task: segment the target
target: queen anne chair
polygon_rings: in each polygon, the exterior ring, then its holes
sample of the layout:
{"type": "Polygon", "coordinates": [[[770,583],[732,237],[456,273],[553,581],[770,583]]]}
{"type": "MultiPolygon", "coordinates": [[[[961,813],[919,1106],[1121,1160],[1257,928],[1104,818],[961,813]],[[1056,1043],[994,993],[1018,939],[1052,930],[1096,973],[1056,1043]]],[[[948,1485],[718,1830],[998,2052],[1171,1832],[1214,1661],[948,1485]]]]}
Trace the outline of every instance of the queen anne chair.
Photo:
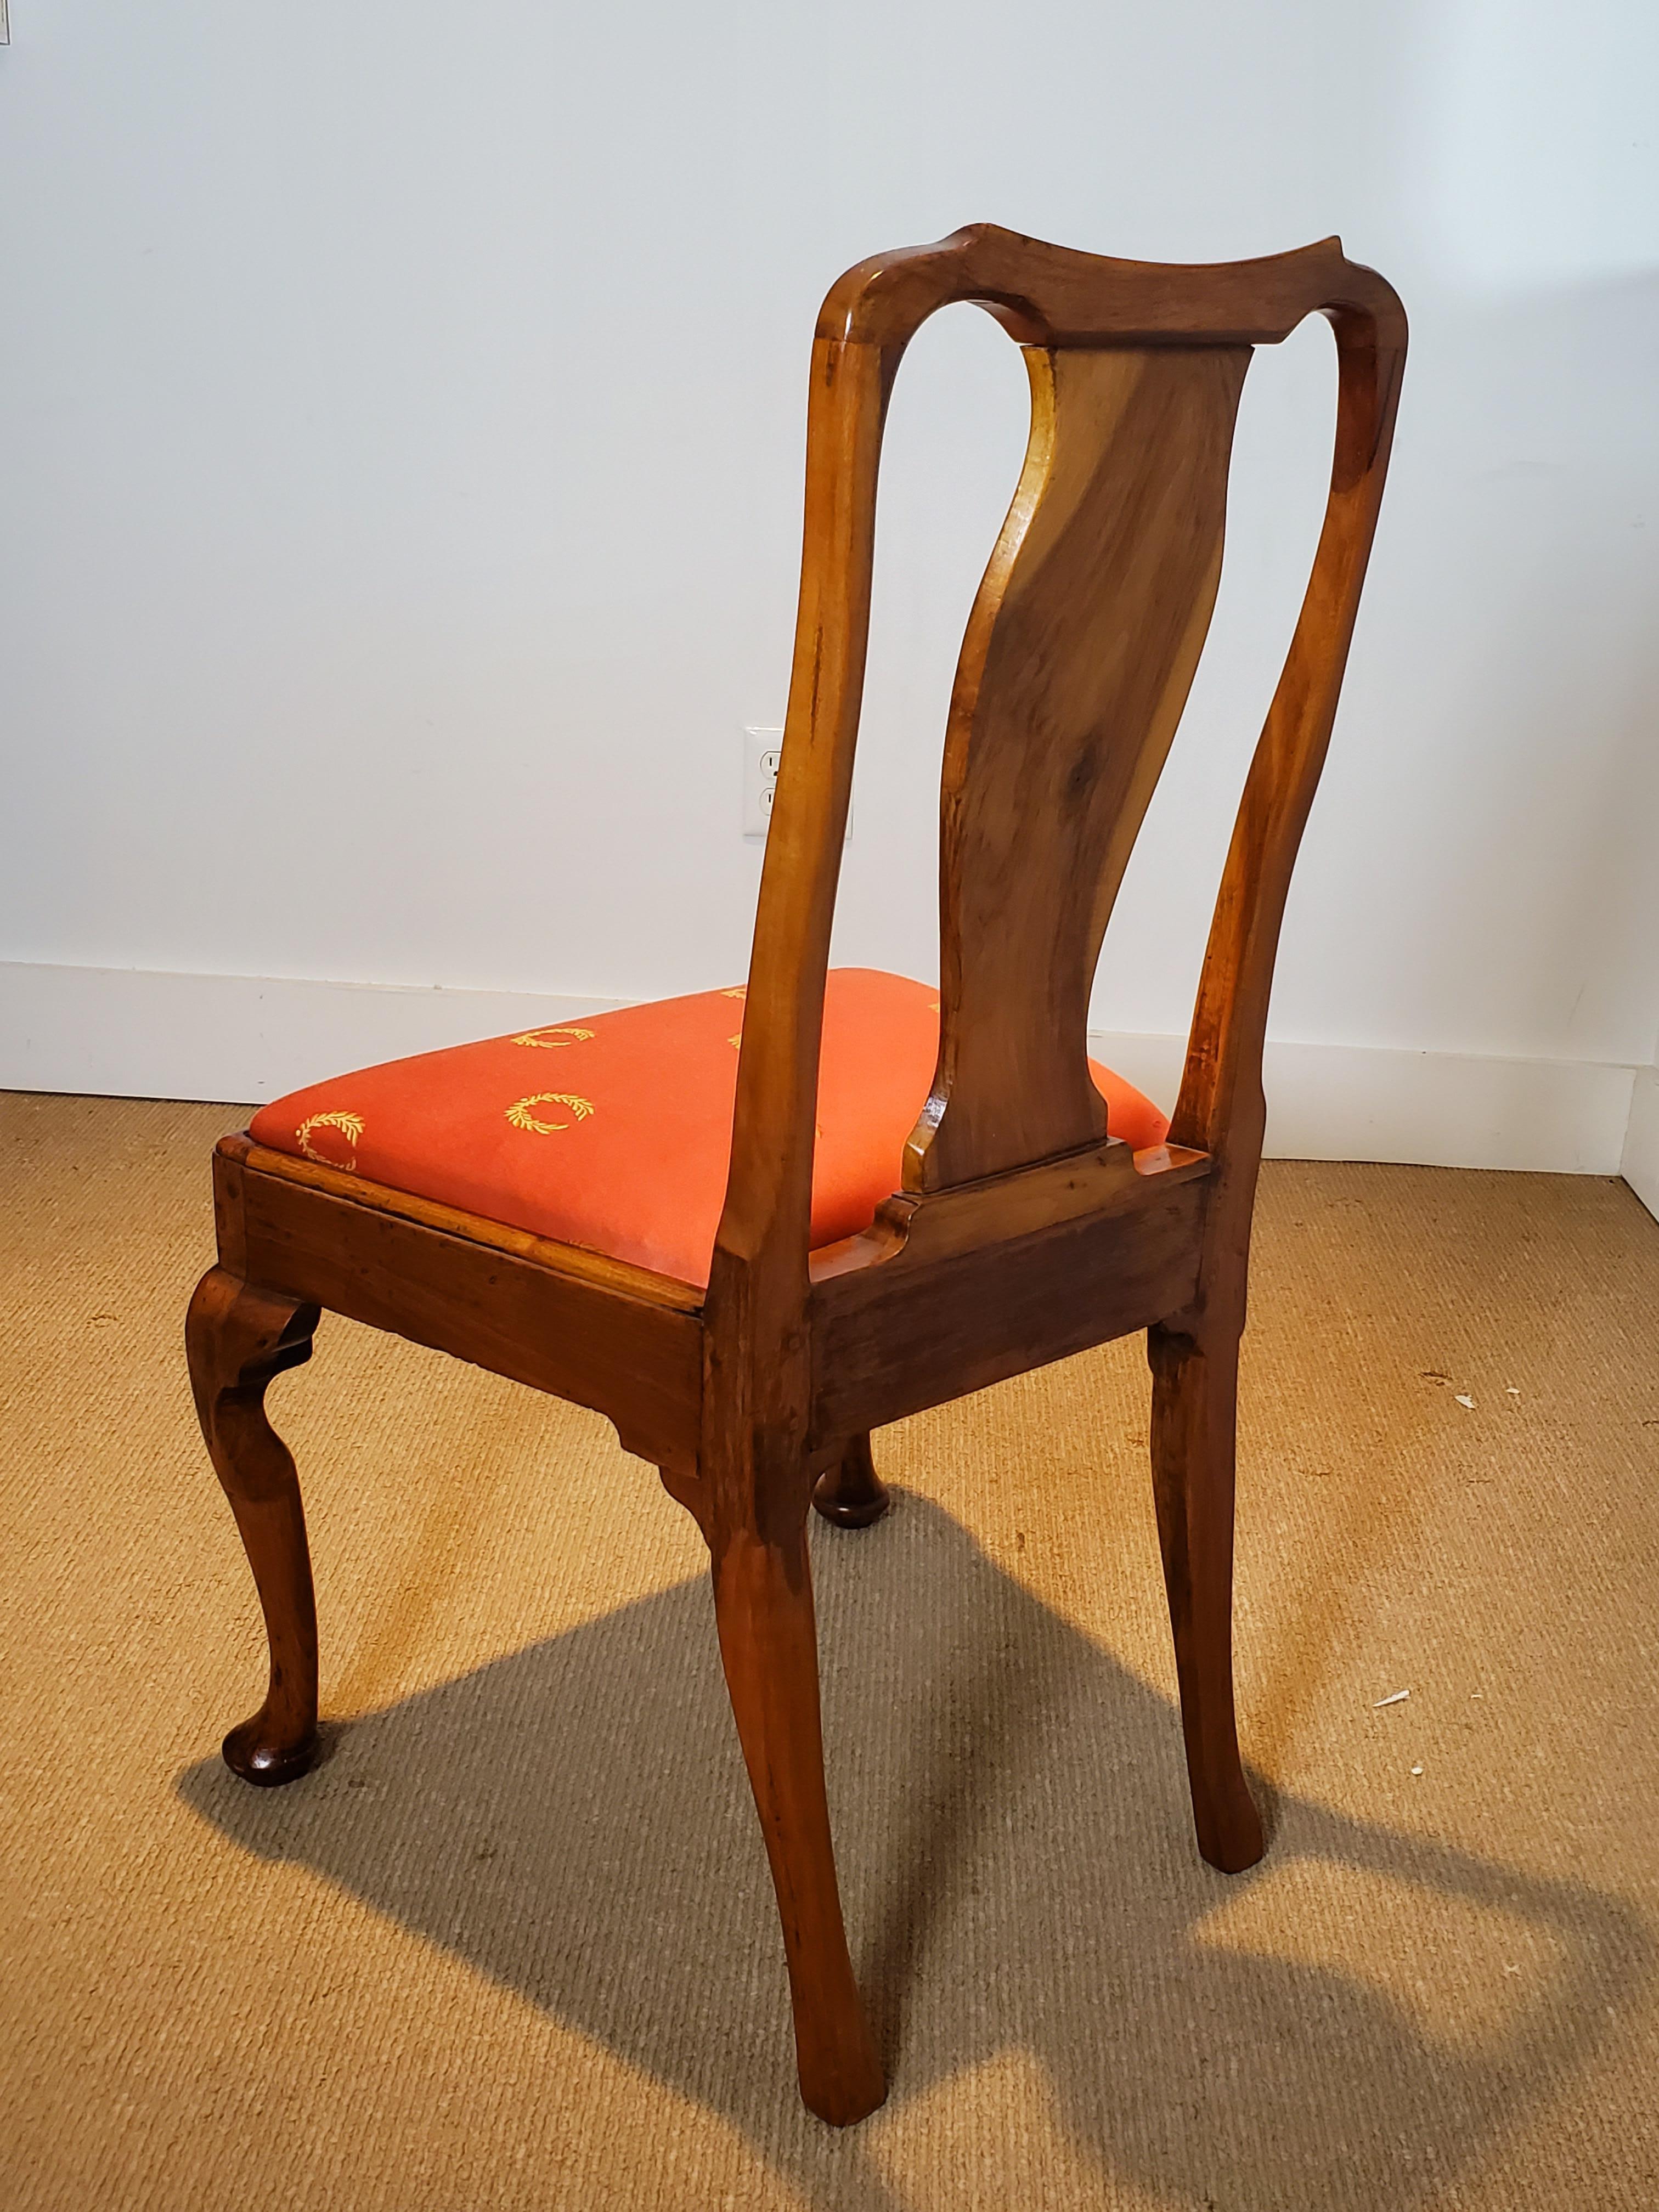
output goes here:
{"type": "Polygon", "coordinates": [[[304,1773],[317,1752],[317,1641],[311,1572],[295,1468],[262,1409],[267,1383],[307,1358],[324,1306],[600,1411],[696,1519],[709,1547],[720,1650],[778,1896],[805,2100],[837,2124],[866,2116],[885,2091],[844,1937],[824,1785],[806,1512],[860,1527],[887,1504],[868,1449],[872,1428],[1133,1330],[1146,1329],[1153,1376],[1152,1470],[1199,1850],[1218,1869],[1243,1869],[1264,1848],[1237,1745],[1230,1655],[1236,1376],[1264,1109],[1260,1067],[1272,972],[1291,866],[1326,750],[1382,492],[1407,337],[1396,295],[1332,240],[1256,262],[1188,267],[1108,260],[981,226],[860,264],[828,294],[812,356],[802,587],[787,719],[747,985],[422,1056],[323,1083],[268,1107],[214,1157],[218,1254],[187,1315],[188,1363],[206,1443],[247,1549],[270,1638],[268,1696],[224,1741],[226,1762],[248,1781],[279,1784],[304,1773]],[[949,715],[942,791],[940,986],[826,966],[866,659],[879,444],[888,394],[907,342],[937,308],[976,301],[1022,345],[1033,395],[1026,463],[969,619],[949,715]],[[1085,1056],[1090,985],[1114,899],[1190,687],[1218,589],[1234,416],[1254,346],[1278,342],[1313,311],[1334,327],[1340,392],[1330,499],[1303,610],[1245,787],[1214,915],[1174,1121],[1085,1056]]]}

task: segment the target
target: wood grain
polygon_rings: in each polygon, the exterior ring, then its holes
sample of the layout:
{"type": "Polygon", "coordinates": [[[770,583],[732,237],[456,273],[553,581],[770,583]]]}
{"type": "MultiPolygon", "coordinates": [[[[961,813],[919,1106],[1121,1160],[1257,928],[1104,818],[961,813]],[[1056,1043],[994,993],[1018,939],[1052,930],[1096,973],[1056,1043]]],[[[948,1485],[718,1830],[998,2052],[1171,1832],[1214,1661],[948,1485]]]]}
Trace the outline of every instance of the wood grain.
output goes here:
{"type": "Polygon", "coordinates": [[[1105,1109],[1086,1061],[1087,1008],[1102,940],[1131,849],[1180,720],[1207,630],[1221,569],[1229,453],[1249,349],[1025,352],[1033,398],[1031,440],[1020,485],[970,617],[952,697],[945,755],[941,830],[941,1042],[934,1087],[906,1152],[905,1187],[937,1189],[1063,1151],[1104,1134],[1105,1109]]]}
{"type": "Polygon", "coordinates": [[[590,1407],[612,1421],[625,1448],[659,1466],[696,1472],[702,1373],[701,1325],[696,1316],[680,1308],[636,1297],[585,1274],[569,1274],[524,1255],[317,1186],[312,1179],[264,1172],[251,1158],[241,1166],[243,1252],[254,1281],[298,1290],[316,1304],[590,1407]]]}
{"type": "Polygon", "coordinates": [[[1150,1442],[1160,1548],[1175,1645],[1184,1738],[1199,1846],[1204,1858],[1224,1872],[1242,1872],[1262,1857],[1263,1830],[1245,1779],[1237,1735],[1232,1674],[1231,1611],[1237,1336],[1212,1327],[1204,1343],[1160,1324],[1147,1333],[1153,1392],[1150,1442]]]}
{"type": "Polygon", "coordinates": [[[1338,356],[1338,410],[1331,486],[1312,571],[1289,652],[1246,780],[1208,939],[1171,1139],[1210,1152],[1217,1158],[1220,1197],[1210,1217],[1205,1282],[1218,1295],[1228,1328],[1243,1308],[1250,1218],[1266,1117],[1261,1066],[1273,975],[1291,872],[1327,752],[1382,499],[1406,356],[1404,317],[1395,300],[1391,315],[1346,307],[1330,312],[1338,356]]]}
{"type": "Polygon", "coordinates": [[[1206,1155],[1162,1144],[1134,1153],[1120,1140],[1105,1139],[1053,1158],[935,1193],[896,1192],[882,1204],[869,1231],[812,1253],[810,1273],[814,1285],[871,1266],[901,1263],[906,1267],[940,1261],[1085,1217],[1097,1219],[1136,1211],[1149,1203],[1156,1193],[1208,1175],[1212,1165],[1206,1155]]]}
{"type": "Polygon", "coordinates": [[[1196,1290],[1206,1185],[1202,1180],[1176,1182],[1132,1213],[1086,1217],[975,1249],[937,1262],[872,1267],[835,1277],[813,1287],[809,1311],[814,1362],[813,1413],[808,1449],[817,1449],[843,1434],[874,1428],[1112,1339],[1188,1306],[1196,1290]]]}
{"type": "Polygon", "coordinates": [[[294,1461],[264,1414],[264,1391],[275,1376],[310,1358],[318,1305],[255,1288],[221,1267],[205,1274],[191,1300],[185,1323],[186,1356],[198,1417],[212,1462],[233,1510],[252,1572],[267,1631],[270,1674],[265,1698],[258,1711],[228,1733],[222,1749],[228,1766],[251,1783],[270,1785],[291,1781],[313,1764],[318,1747],[318,1634],[310,1560],[301,1495],[294,1461]]]}
{"type": "Polygon", "coordinates": [[[219,1161],[239,1163],[256,1172],[341,1200],[344,1203],[386,1213],[522,1258],[571,1280],[588,1282],[634,1300],[690,1313],[702,1310],[702,1293],[691,1285],[617,1258],[479,1217],[435,1201],[376,1183],[359,1175],[262,1146],[243,1133],[222,1138],[216,1149],[219,1161]]]}
{"type": "Polygon", "coordinates": [[[1309,313],[1352,308],[1369,318],[1385,344],[1404,344],[1405,316],[1393,289],[1372,270],[1346,260],[1337,236],[1277,255],[1224,264],[1150,264],[1079,252],[984,222],[966,227],[934,244],[884,252],[850,269],[830,290],[820,313],[817,334],[826,342],[901,349],[933,313],[951,303],[970,300],[988,309],[1020,343],[1070,347],[1169,344],[1249,345],[1281,342],[1309,313]]]}
{"type": "Polygon", "coordinates": [[[855,1982],[845,1935],[828,1810],[821,1727],[817,1640],[805,1532],[806,1494],[795,1486],[788,1516],[769,1516],[766,1528],[723,1516],[710,1547],[722,1666],[774,1879],[789,1977],[799,2081],[805,2103],[830,2124],[847,2125],[868,2116],[886,2097],[883,2068],[855,1982]]]}
{"type": "Polygon", "coordinates": [[[855,1529],[870,1526],[890,1510],[891,1496],[875,1469],[868,1432],[854,1437],[814,1485],[811,1504],[821,1516],[839,1528],[855,1529]]]}

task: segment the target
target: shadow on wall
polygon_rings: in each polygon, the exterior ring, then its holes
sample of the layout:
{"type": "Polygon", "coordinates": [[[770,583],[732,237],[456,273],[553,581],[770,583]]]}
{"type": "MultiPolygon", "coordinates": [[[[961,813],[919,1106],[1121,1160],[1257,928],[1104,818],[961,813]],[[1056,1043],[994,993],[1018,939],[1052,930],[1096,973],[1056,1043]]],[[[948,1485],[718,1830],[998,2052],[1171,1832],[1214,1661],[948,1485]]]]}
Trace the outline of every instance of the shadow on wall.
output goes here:
{"type": "MultiPolygon", "coordinates": [[[[888,2111],[1004,2051],[1029,2052],[1051,2080],[1061,2124],[1082,2152],[1178,2205],[1277,2206],[1363,2203],[1378,2212],[1418,2202],[1582,2063],[1649,1962],[1647,1938],[1623,1907],[1585,1887],[1549,1882],[1288,1796],[1270,1808],[1275,1840],[1261,1868],[1231,1881],[1204,1867],[1192,1849],[1177,1717],[1171,1705],[1000,1570],[940,1508],[903,1492],[886,1522],[859,1536],[814,1532],[832,1796],[854,1960],[874,2003],[894,2081],[888,2111]],[[1395,1987],[1370,1969],[1405,1899],[1411,1930],[1395,1987]],[[1462,1978],[1491,1996],[1474,2024],[1441,2000],[1462,1978]],[[1253,1942],[1251,1907],[1289,1883],[1253,1942]],[[1304,1940],[1323,1918],[1337,1951],[1304,1940]]],[[[699,1577],[351,1724],[326,1765],[284,1792],[252,1792],[212,1759],[181,1777],[183,1799],[249,1851],[311,1868],[737,2125],[808,2201],[823,2207],[893,2206],[866,2129],[836,2136],[797,2103],[781,1954],[764,1859],[720,1677],[708,1584],[699,1577]]]]}

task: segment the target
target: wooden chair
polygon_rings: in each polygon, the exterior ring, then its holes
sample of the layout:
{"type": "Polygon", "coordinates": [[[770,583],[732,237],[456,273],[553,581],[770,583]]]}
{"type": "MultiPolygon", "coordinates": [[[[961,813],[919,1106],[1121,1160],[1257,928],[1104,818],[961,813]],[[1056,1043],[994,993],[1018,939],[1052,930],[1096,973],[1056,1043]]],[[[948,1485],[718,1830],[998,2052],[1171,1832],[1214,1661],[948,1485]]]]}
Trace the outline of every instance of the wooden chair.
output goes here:
{"type": "Polygon", "coordinates": [[[876,256],[835,285],[818,319],[811,383],[803,578],[787,721],[742,1019],[726,1190],[705,1287],[234,1136],[214,1158],[219,1261],[196,1291],[186,1325],[191,1374],[210,1454],[236,1515],[270,1632],[269,1694],[224,1743],[228,1764],[251,1781],[284,1782],[305,1771],[317,1747],[317,1647],[312,1582],[295,1468],[262,1410],[270,1377],[307,1358],[321,1306],[396,1332],[601,1412],[697,1520],[710,1548],[719,1644],[778,1896],[805,2100],[828,2122],[858,2121],[885,2093],[844,1937],[824,1785],[806,1511],[859,1526],[885,1505],[867,1442],[872,1428],[1133,1330],[1146,1329],[1154,1382],[1151,1453],[1199,1849],[1218,1869],[1243,1869],[1264,1848],[1236,1741],[1230,1643],[1236,1376],[1264,1107],[1260,1071],[1272,970],[1292,863],[1326,750],[1381,496],[1407,336],[1393,289],[1330,240],[1268,259],[1191,268],[1103,259],[977,225],[933,246],[876,256]],[[928,315],[958,300],[983,305],[1023,347],[1034,398],[1028,458],[969,623],[950,712],[942,792],[942,968],[937,1071],[893,1192],[862,1232],[813,1250],[811,1217],[821,1013],[865,664],[879,448],[887,398],[905,345],[928,315]],[[1090,988],[1109,915],[1189,689],[1217,592],[1235,410],[1254,345],[1276,343],[1315,310],[1334,325],[1340,390],[1329,502],[1304,606],[1245,787],[1217,903],[1170,1141],[1136,1152],[1111,1138],[1085,1054],[1090,988]]]}

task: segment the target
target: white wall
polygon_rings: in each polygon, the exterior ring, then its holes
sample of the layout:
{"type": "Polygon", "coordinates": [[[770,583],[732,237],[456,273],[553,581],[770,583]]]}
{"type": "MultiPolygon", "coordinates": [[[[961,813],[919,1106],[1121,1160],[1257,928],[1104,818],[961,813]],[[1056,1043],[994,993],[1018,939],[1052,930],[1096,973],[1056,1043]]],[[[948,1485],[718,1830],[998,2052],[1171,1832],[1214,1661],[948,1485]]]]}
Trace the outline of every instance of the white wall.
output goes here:
{"type": "MultiPolygon", "coordinates": [[[[1336,743],[1288,919],[1273,1029],[1288,1044],[1392,1054],[1389,1066],[1495,1059],[1595,1090],[1596,1132],[1534,1164],[1612,1167],[1607,1081],[1652,1060],[1659,1017],[1659,178],[1651,118],[1659,20],[1649,0],[1437,0],[1350,10],[1310,0],[1131,6],[1127,0],[551,6],[544,0],[296,0],[276,14],[234,0],[12,0],[13,46],[0,53],[0,434],[5,453],[0,626],[6,765],[0,957],[32,970],[4,1079],[69,1086],[238,1089],[234,1012],[77,1060],[89,985],[42,968],[353,981],[622,1000],[730,980],[744,969],[758,855],[738,837],[739,727],[781,718],[793,616],[806,349],[818,296],[849,261],[980,218],[1105,252],[1202,260],[1276,250],[1334,230],[1400,287],[1414,331],[1395,465],[1336,743]]],[[[869,710],[837,952],[925,970],[933,949],[933,778],[959,625],[1018,463],[1024,386],[1016,353],[986,318],[956,309],[918,340],[894,404],[869,710]]],[[[1328,337],[1316,325],[1257,359],[1246,398],[1224,598],[1190,714],[1108,944],[1094,1018],[1103,1030],[1163,1036],[1182,1030],[1232,804],[1298,595],[1321,507],[1331,404],[1328,337]]],[[[300,1015],[273,1082],[337,1043],[300,1015]]],[[[1510,1153],[1532,1112],[1518,1081],[1510,1153]]]]}

